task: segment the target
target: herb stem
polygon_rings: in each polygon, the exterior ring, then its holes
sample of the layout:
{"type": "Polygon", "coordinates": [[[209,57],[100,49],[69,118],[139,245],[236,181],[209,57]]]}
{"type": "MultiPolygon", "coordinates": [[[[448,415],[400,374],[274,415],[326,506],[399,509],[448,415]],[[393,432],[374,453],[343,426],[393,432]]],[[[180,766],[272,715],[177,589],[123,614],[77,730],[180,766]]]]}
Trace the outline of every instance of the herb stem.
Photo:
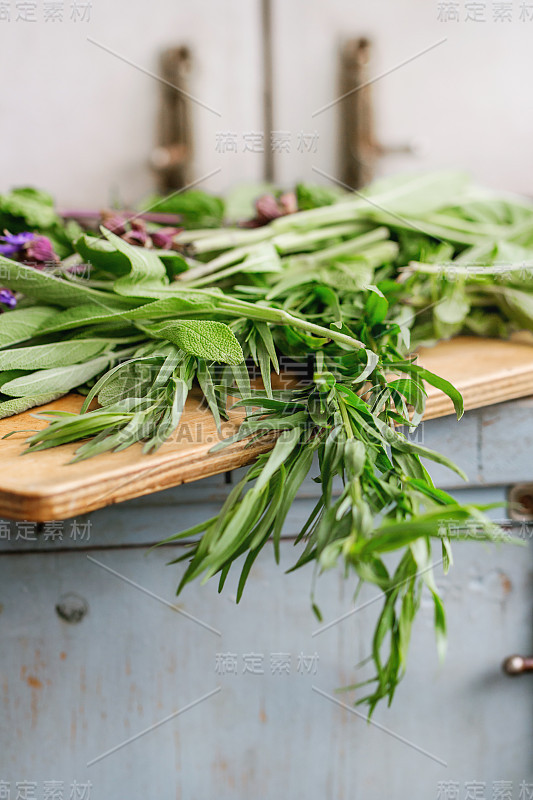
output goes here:
{"type": "Polygon", "coordinates": [[[346,434],[348,439],[353,439],[354,435],[349,415],[344,402],[338,395],[337,397],[338,403],[346,434]]]}

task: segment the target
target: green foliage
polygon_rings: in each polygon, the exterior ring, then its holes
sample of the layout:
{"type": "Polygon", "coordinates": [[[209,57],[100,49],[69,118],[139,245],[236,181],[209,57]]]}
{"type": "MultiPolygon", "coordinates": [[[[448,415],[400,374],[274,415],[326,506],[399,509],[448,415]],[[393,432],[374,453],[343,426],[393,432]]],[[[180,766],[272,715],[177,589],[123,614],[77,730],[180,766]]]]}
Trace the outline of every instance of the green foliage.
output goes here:
{"type": "Polygon", "coordinates": [[[244,359],[241,347],[237,339],[229,327],[221,322],[190,319],[192,320],[176,320],[153,323],[146,328],[147,332],[152,336],[170,341],[186,353],[210,361],[236,365],[240,364],[244,359]]]}
{"type": "Polygon", "coordinates": [[[0,370],[7,370],[16,369],[29,371],[68,366],[90,359],[99,354],[109,347],[109,342],[104,339],[81,339],[76,341],[53,342],[49,344],[35,345],[28,347],[23,347],[0,351],[0,370]]]}
{"type": "Polygon", "coordinates": [[[0,316],[0,348],[6,348],[28,340],[35,336],[43,325],[53,319],[57,316],[57,309],[49,306],[39,305],[26,308],[17,309],[0,316]]]}
{"type": "Polygon", "coordinates": [[[45,192],[29,187],[15,189],[4,195],[0,195],[0,230],[7,230],[11,233],[19,233],[25,231],[29,231],[47,236],[52,242],[55,252],[63,259],[74,252],[74,241],[79,237],[81,230],[75,221],[62,222],[56,213],[52,197],[45,192]]]}
{"type": "MultiPolygon", "coordinates": [[[[478,508],[461,506],[434,485],[424,463],[430,460],[461,472],[446,456],[429,450],[400,431],[415,428],[424,416],[427,384],[448,394],[460,419],[464,409],[460,393],[447,381],[420,367],[409,353],[415,345],[464,332],[498,336],[523,327],[533,330],[533,205],[526,200],[502,198],[471,187],[461,173],[439,173],[389,178],[356,195],[301,185],[297,191],[301,210],[258,229],[221,227],[224,203],[201,192],[184,192],[157,203],[155,210],[178,213],[191,230],[180,240],[187,251],[174,271],[163,253],[133,246],[103,228],[102,237],[80,236],[76,244],[79,256],[93,265],[88,276],[50,275],[0,257],[6,286],[25,294],[29,306],[0,315],[0,416],[15,413],[77,388],[88,394],[80,414],[47,413],[50,424],[29,439],[30,452],[84,439],[75,457],[81,459],[141,442],[148,453],[156,449],[177,429],[190,388],[196,380],[220,430],[230,395],[248,412],[237,434],[216,447],[262,439],[273,444],[270,452],[261,455],[231,492],[217,516],[171,538],[172,542],[197,537],[176,561],[188,561],[179,589],[195,578],[218,576],[221,589],[232,566],[243,556],[237,596],[240,600],[257,555],[271,540],[278,559],[282,529],[293,499],[306,477],[317,469],[321,496],[297,539],[294,569],[312,562],[318,574],[339,565],[357,584],[372,583],[383,592],[383,605],[372,642],[373,682],[361,699],[372,711],[381,699],[391,702],[406,665],[409,640],[423,590],[432,596],[438,651],[443,654],[447,624],[433,576],[435,548],[446,571],[451,563],[451,541],[463,523],[462,537],[500,541],[503,537],[478,508]],[[277,390],[270,373],[279,372],[282,360],[289,375],[292,362],[305,367],[305,375],[277,390]],[[248,367],[258,367],[264,388],[251,388],[248,367]],[[100,407],[88,410],[95,398],[100,407]]],[[[31,193],[10,200],[5,208],[51,225],[51,200],[31,193]]]]}
{"type": "Polygon", "coordinates": [[[2,392],[12,397],[30,397],[42,394],[53,394],[62,395],[94,378],[106,368],[110,360],[110,356],[102,356],[92,359],[83,364],[76,364],[48,369],[39,369],[34,372],[13,379],[2,385],[2,392]]]}
{"type": "Polygon", "coordinates": [[[20,230],[37,229],[41,231],[46,230],[57,224],[59,220],[55,211],[52,197],[46,193],[29,187],[15,189],[5,195],[0,196],[0,214],[2,218],[3,226],[8,228],[12,232],[19,232],[20,230]]]}
{"type": "Polygon", "coordinates": [[[151,196],[144,201],[140,210],[147,210],[154,212],[170,213],[179,215],[183,224],[187,229],[204,228],[215,228],[220,226],[223,221],[225,205],[222,199],[199,190],[191,190],[174,194],[167,197],[151,196]]]}

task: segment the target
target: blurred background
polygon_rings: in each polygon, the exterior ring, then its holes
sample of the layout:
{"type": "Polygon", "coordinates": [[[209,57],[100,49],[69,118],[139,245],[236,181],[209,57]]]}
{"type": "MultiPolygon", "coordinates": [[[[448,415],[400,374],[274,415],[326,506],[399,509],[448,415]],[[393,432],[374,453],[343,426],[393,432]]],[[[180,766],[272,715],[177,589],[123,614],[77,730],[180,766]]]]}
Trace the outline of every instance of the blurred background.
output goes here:
{"type": "Polygon", "coordinates": [[[155,4],[136,2],[9,0],[0,3],[0,73],[4,76],[0,191],[29,183],[52,192],[61,207],[119,204],[134,205],[152,191],[191,184],[220,193],[240,182],[272,178],[282,187],[302,181],[360,183],[354,163],[367,164],[367,174],[383,175],[403,170],[450,166],[463,168],[487,185],[526,194],[531,192],[533,103],[527,81],[533,70],[533,3],[418,0],[374,0],[363,4],[347,0],[197,0],[193,3],[160,0],[155,4]],[[187,146],[164,152],[157,145],[181,144],[187,146]],[[169,49],[181,63],[168,65],[169,49]],[[344,91],[352,92],[341,102],[334,102],[344,91]],[[362,82],[369,88],[352,91],[362,82]]]}

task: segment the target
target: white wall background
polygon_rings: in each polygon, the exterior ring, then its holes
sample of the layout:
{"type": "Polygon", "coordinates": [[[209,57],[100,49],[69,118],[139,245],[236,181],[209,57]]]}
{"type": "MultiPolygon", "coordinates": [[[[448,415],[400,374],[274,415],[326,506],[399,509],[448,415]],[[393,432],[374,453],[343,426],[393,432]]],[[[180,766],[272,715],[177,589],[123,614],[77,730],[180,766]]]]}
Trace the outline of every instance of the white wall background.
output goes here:
{"type": "MultiPolygon", "coordinates": [[[[17,21],[17,0],[10,0],[11,21],[0,20],[0,72],[2,79],[0,171],[0,192],[14,185],[34,184],[53,191],[61,205],[103,205],[118,196],[124,203],[133,203],[155,187],[147,159],[155,141],[159,88],[157,81],[88,41],[88,36],[145,70],[157,71],[159,50],[167,46],[189,44],[196,62],[190,91],[222,116],[195,105],[195,178],[221,170],[201,186],[218,192],[240,181],[262,178],[262,154],[243,153],[243,133],[262,130],[261,22],[260,0],[159,0],[155,3],[92,0],[91,22],[70,22],[71,0],[65,0],[63,22],[44,22],[45,0],[35,0],[37,23],[17,21]],[[217,133],[236,133],[240,153],[217,153],[217,133]]],[[[387,71],[446,37],[446,42],[374,83],[378,133],[383,144],[413,144],[417,149],[415,156],[386,156],[379,165],[380,172],[448,165],[464,168],[489,185],[527,193],[533,192],[533,104],[530,80],[533,73],[533,22],[520,20],[522,2],[513,0],[511,22],[493,22],[494,3],[486,0],[486,22],[465,22],[465,0],[459,0],[460,22],[438,22],[439,3],[434,0],[274,0],[275,129],[292,133],[291,152],[277,157],[277,180],[287,186],[296,179],[321,180],[312,167],[338,176],[337,128],[339,111],[335,107],[314,118],[311,113],[337,96],[338,49],[346,38],[367,35],[375,42],[372,76],[387,71]],[[296,148],[298,132],[318,132],[317,153],[301,153],[296,148]]]]}

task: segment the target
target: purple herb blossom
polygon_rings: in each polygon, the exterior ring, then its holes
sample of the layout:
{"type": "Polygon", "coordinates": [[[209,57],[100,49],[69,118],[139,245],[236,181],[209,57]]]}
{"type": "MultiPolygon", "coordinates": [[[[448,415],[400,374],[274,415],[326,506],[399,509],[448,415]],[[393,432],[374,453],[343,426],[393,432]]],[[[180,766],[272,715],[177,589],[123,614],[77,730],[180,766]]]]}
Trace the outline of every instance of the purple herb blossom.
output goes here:
{"type": "Polygon", "coordinates": [[[266,223],[280,217],[283,213],[278,204],[278,202],[274,196],[270,194],[267,194],[260,197],[256,202],[256,206],[257,218],[260,223],[266,223]]]}
{"type": "Polygon", "coordinates": [[[127,221],[126,217],[118,212],[106,210],[101,212],[101,221],[102,225],[113,233],[118,236],[123,236],[127,230],[127,221]]]}
{"type": "Polygon", "coordinates": [[[0,254],[9,257],[16,255],[22,250],[24,246],[31,242],[35,238],[35,234],[30,232],[24,232],[17,234],[11,234],[7,231],[4,231],[4,236],[0,236],[0,240],[4,242],[4,244],[0,244],[0,254]]]}
{"type": "Polygon", "coordinates": [[[17,234],[12,234],[4,230],[4,236],[0,236],[0,241],[5,243],[0,245],[0,254],[9,257],[16,258],[20,261],[35,267],[52,266],[59,263],[59,259],[53,248],[51,241],[45,236],[40,236],[31,232],[24,232],[17,234]]]}
{"type": "Polygon", "coordinates": [[[282,215],[286,215],[298,212],[298,201],[295,192],[286,192],[280,196],[279,200],[279,204],[282,211],[282,215]]]}
{"type": "Polygon", "coordinates": [[[0,289],[0,303],[10,308],[14,308],[16,306],[17,302],[15,295],[8,289],[2,288],[4,289],[0,289]]]}
{"type": "Polygon", "coordinates": [[[161,249],[168,250],[172,249],[174,237],[184,229],[171,227],[165,227],[151,233],[151,237],[154,247],[161,249]]]}
{"type": "Polygon", "coordinates": [[[149,236],[147,232],[145,223],[141,220],[131,219],[130,224],[131,230],[128,231],[121,237],[131,245],[142,247],[150,246],[149,236]]]}
{"type": "MultiPolygon", "coordinates": [[[[148,231],[143,215],[139,214],[132,216],[127,216],[127,212],[120,212],[113,210],[103,210],[101,214],[101,224],[106,228],[133,246],[169,250],[173,249],[175,236],[183,230],[183,228],[171,227],[163,227],[154,231],[148,231]]],[[[177,219],[176,215],[165,215],[171,219],[177,219]]]]}
{"type": "Polygon", "coordinates": [[[25,262],[37,267],[48,266],[53,266],[59,263],[59,259],[53,248],[52,244],[48,238],[44,236],[35,236],[32,240],[27,243],[24,247],[22,259],[25,262]]]}
{"type": "Polygon", "coordinates": [[[298,204],[296,195],[292,192],[283,193],[279,198],[271,194],[264,194],[255,201],[256,215],[253,219],[241,223],[241,227],[253,228],[262,226],[267,224],[271,221],[283,216],[294,213],[298,210],[298,204]]]}

